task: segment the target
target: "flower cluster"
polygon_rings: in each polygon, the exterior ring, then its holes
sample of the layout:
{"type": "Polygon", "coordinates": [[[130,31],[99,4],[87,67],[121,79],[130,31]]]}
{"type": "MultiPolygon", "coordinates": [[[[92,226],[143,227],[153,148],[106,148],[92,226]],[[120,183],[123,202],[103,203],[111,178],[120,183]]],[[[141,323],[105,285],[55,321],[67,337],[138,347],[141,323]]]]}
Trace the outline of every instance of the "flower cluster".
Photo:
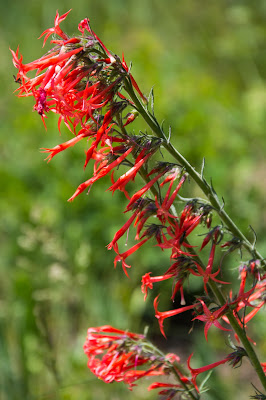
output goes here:
{"type": "Polygon", "coordinates": [[[190,380],[181,373],[179,369],[179,357],[171,353],[164,355],[149,342],[146,339],[144,335],[129,332],[117,329],[110,326],[106,325],[93,328],[89,328],[86,341],[84,345],[84,351],[88,358],[88,368],[99,378],[107,383],[124,381],[124,383],[128,384],[130,389],[134,386],[136,381],[144,377],[170,376],[171,372],[175,371],[180,380],[181,384],[163,383],[157,382],[152,384],[149,388],[149,390],[161,387],[166,387],[170,390],[178,391],[185,390],[181,383],[191,385],[190,380]]]}
{"type": "MultiPolygon", "coordinates": [[[[52,33],[59,38],[50,40],[54,47],[39,59],[25,65],[18,51],[12,51],[14,65],[18,70],[16,81],[19,85],[18,97],[33,96],[35,100],[34,110],[39,114],[44,122],[50,112],[58,114],[58,125],[59,131],[62,120],[71,133],[71,139],[52,148],[44,148],[48,162],[56,155],[84,139],[88,145],[85,153],[84,170],[89,162],[93,164],[93,173],[86,181],[80,184],[69,200],[70,202],[101,178],[110,175],[111,185],[107,190],[113,193],[117,190],[123,192],[128,203],[124,212],[130,215],[127,221],[116,233],[106,249],[115,251],[114,266],[121,262],[124,273],[128,276],[131,266],[127,260],[132,254],[149,241],[155,243],[157,248],[169,253],[169,263],[157,277],[150,272],[143,274],[141,288],[145,301],[153,285],[166,280],[172,281],[171,301],[180,298],[180,306],[164,312],[158,310],[158,295],[154,300],[155,316],[158,320],[161,333],[166,337],[163,324],[165,319],[187,311],[192,312],[192,321],[197,320],[205,323],[204,332],[207,342],[209,329],[213,326],[227,332],[234,330],[235,339],[239,343],[243,341],[248,323],[265,304],[266,275],[261,268],[262,258],[245,239],[234,236],[234,226],[229,222],[226,229],[222,224],[213,226],[212,214],[217,211],[221,217],[222,207],[217,207],[217,197],[212,187],[183,160],[169,143],[149,106],[149,102],[139,88],[124,59],[112,54],[93,31],[87,18],[78,24],[79,36],[70,37],[59,26],[70,11],[60,16],[57,11],[54,27],[43,31],[44,45],[52,33]],[[231,284],[222,279],[224,257],[231,252],[247,248],[253,257],[239,267],[240,283],[238,293],[234,294],[231,284]],[[201,183],[211,201],[198,199],[182,200],[180,193],[190,176],[201,183]],[[186,305],[185,294],[186,283],[191,275],[201,280],[204,296],[198,296],[193,304],[186,305]],[[140,113],[154,134],[133,134],[127,130],[140,113]],[[123,252],[118,242],[133,226],[136,230],[135,245],[123,252]],[[175,154],[177,162],[158,161],[162,146],[175,154]],[[199,231],[199,225],[207,231],[198,247],[191,244],[191,235],[199,231]],[[128,190],[128,184],[134,182],[138,173],[145,183],[131,194],[128,190]],[[201,259],[202,250],[210,247],[206,262],[201,259]],[[217,262],[217,249],[225,251],[223,257],[217,262]],[[176,205],[177,197],[184,202],[177,212],[176,205]],[[224,241],[224,232],[232,237],[224,241]],[[35,76],[31,77],[32,71],[36,71],[35,76]]],[[[253,355],[252,350],[238,346],[235,351],[222,360],[201,368],[193,369],[188,361],[191,378],[186,377],[176,365],[180,360],[172,355],[164,356],[148,344],[144,336],[106,326],[89,328],[84,350],[88,357],[88,366],[93,373],[106,382],[123,381],[131,388],[140,377],[166,375],[173,371],[180,383],[154,382],[149,389],[162,388],[160,393],[171,399],[181,390],[197,389],[196,378],[199,374],[227,362],[237,367],[244,355],[249,357],[253,355]]],[[[263,363],[255,368],[261,372],[266,367],[263,363]]],[[[248,336],[248,342],[255,343],[248,336]]],[[[191,399],[197,397],[190,393],[191,399]]]]}

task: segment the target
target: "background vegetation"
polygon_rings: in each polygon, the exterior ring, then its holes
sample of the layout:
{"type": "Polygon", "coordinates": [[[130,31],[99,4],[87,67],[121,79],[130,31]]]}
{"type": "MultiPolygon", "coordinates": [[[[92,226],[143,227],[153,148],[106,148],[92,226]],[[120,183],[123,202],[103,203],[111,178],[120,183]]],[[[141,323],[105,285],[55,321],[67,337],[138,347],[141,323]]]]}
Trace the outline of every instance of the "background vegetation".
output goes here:
{"type": "MultiPolygon", "coordinates": [[[[94,30],[111,50],[133,62],[133,73],[143,91],[148,94],[153,85],[155,93],[157,118],[172,126],[173,140],[180,151],[199,169],[203,155],[206,159],[206,177],[212,177],[216,191],[225,198],[227,209],[251,239],[250,223],[257,233],[259,250],[266,255],[266,176],[265,172],[266,72],[266,5],[265,1],[225,0],[216,1],[134,0],[91,1],[49,0],[43,2],[14,0],[1,3],[0,45],[2,49],[0,67],[0,122],[1,126],[0,147],[1,196],[0,333],[0,397],[7,400],[69,399],[73,400],[138,399],[156,398],[155,393],[147,393],[145,383],[131,392],[121,384],[107,385],[95,379],[87,370],[82,348],[88,326],[108,324],[141,332],[146,325],[150,326],[151,337],[167,351],[177,351],[184,359],[194,350],[198,365],[214,361],[224,354],[224,340],[215,330],[210,332],[210,346],[216,349],[214,354],[207,350],[202,331],[196,329],[187,337],[190,324],[182,318],[166,323],[169,341],[162,340],[153,316],[152,299],[157,289],[144,301],[139,287],[142,274],[149,271],[159,272],[164,259],[153,249],[144,251],[132,258],[131,280],[127,279],[120,268],[113,270],[113,254],[106,251],[106,246],[126,218],[121,212],[125,204],[122,196],[106,193],[107,181],[95,185],[89,196],[82,195],[70,205],[66,200],[89,174],[82,169],[84,157],[83,145],[58,156],[48,165],[39,151],[40,147],[50,147],[69,138],[67,130],[58,138],[56,118],[49,118],[46,132],[38,115],[32,112],[32,99],[18,99],[12,93],[16,87],[12,77],[16,72],[12,65],[9,47],[15,50],[18,44],[26,63],[43,55],[42,42],[37,40],[42,31],[52,26],[56,10],[61,14],[72,8],[72,12],[62,26],[70,35],[76,33],[79,20],[89,16],[94,30]]],[[[212,389],[205,399],[246,398],[252,391],[249,380],[255,383],[247,363],[236,372],[221,368],[219,374],[212,377],[212,389]]],[[[262,342],[265,325],[263,314],[256,317],[253,333],[266,358],[266,344],[262,342]]],[[[162,295],[162,310],[171,306],[169,299],[162,295]]],[[[228,264],[228,270],[236,277],[238,271],[228,264]]],[[[200,289],[192,286],[192,292],[200,289]]]]}

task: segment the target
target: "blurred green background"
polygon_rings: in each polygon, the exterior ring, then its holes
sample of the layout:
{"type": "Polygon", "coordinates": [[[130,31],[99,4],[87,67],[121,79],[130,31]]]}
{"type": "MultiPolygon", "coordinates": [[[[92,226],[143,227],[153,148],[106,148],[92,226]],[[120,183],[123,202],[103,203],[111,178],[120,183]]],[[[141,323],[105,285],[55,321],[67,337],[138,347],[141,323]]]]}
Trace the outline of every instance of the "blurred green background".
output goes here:
{"type": "MultiPolygon", "coordinates": [[[[153,85],[155,93],[155,108],[158,119],[172,126],[174,144],[199,169],[202,158],[206,158],[206,178],[212,177],[216,191],[225,198],[226,208],[251,239],[250,223],[257,233],[259,250],[266,255],[266,180],[265,176],[266,68],[266,2],[262,0],[253,1],[223,0],[216,1],[132,0],[93,1],[47,0],[43,3],[30,0],[1,1],[0,45],[2,49],[0,65],[1,158],[0,163],[2,195],[0,199],[1,206],[0,325],[0,397],[4,400],[22,400],[61,399],[67,400],[144,399],[156,399],[156,394],[145,391],[149,382],[142,383],[131,392],[122,384],[105,385],[88,372],[82,348],[88,326],[111,324],[119,328],[142,332],[146,325],[150,326],[151,337],[167,351],[177,351],[184,360],[194,350],[196,366],[222,359],[226,351],[223,338],[215,329],[210,331],[208,347],[200,329],[187,336],[191,324],[183,318],[166,322],[167,342],[160,335],[153,315],[152,298],[160,289],[156,287],[145,303],[140,288],[140,277],[149,270],[159,274],[169,261],[155,249],[146,249],[132,257],[131,280],[127,279],[120,268],[113,269],[113,254],[105,248],[127,217],[120,212],[126,204],[122,196],[105,193],[109,180],[95,184],[89,196],[81,195],[70,205],[67,200],[78,185],[90,175],[82,169],[84,158],[83,145],[63,153],[47,165],[38,148],[52,146],[70,137],[66,131],[59,138],[56,118],[49,117],[46,132],[38,115],[32,112],[33,99],[19,99],[12,93],[16,88],[12,75],[16,73],[8,47],[15,50],[19,44],[25,64],[43,55],[42,40],[36,40],[44,30],[52,26],[56,10],[61,14],[73,8],[62,28],[71,35],[77,32],[77,25],[82,18],[89,17],[94,31],[112,51],[120,55],[124,52],[127,62],[133,61],[133,75],[146,95],[153,85]]],[[[211,390],[204,399],[246,398],[253,392],[249,382],[257,383],[247,363],[232,374],[230,367],[222,368],[212,376],[211,390]]],[[[263,341],[265,326],[262,313],[251,328],[266,358],[266,345],[263,341]]],[[[167,294],[161,296],[161,310],[170,309],[169,287],[167,294]]]]}

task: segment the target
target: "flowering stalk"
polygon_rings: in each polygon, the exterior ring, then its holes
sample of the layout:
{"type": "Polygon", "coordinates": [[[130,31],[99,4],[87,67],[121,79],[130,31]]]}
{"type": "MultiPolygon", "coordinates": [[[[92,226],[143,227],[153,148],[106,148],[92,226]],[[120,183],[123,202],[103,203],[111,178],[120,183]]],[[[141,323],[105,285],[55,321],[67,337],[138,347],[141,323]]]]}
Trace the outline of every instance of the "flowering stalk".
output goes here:
{"type": "Polygon", "coordinates": [[[200,174],[193,168],[189,162],[172,144],[169,139],[167,139],[163,130],[155,118],[139,100],[135,93],[131,83],[129,79],[126,80],[125,87],[127,92],[130,96],[135,105],[137,110],[155,134],[163,140],[162,145],[176,160],[179,164],[183,166],[190,176],[193,179],[203,192],[221,219],[234,236],[240,239],[242,245],[251,255],[255,259],[259,259],[266,271],[266,262],[264,257],[259,253],[254,244],[251,244],[234,222],[224,210],[224,205],[220,203],[220,202],[212,186],[208,184],[203,175],[204,165],[200,174]]]}
{"type": "MultiPolygon", "coordinates": [[[[141,114],[143,118],[156,135],[163,139],[162,146],[164,146],[175,159],[181,164],[204,193],[215,210],[228,229],[233,235],[241,240],[241,243],[254,259],[260,260],[262,266],[266,269],[266,262],[262,255],[257,251],[256,246],[251,244],[225,211],[218,198],[213,188],[207,182],[203,176],[203,169],[201,175],[190,165],[190,164],[174,147],[166,137],[162,129],[155,118],[139,100],[134,91],[130,80],[127,80],[126,85],[126,91],[130,96],[136,107],[137,111],[141,114]]],[[[232,327],[240,339],[259,378],[265,390],[266,390],[266,377],[262,367],[254,350],[244,331],[235,320],[234,316],[229,310],[228,315],[228,319],[232,327]]],[[[217,298],[220,304],[224,304],[225,300],[223,295],[217,285],[212,281],[208,281],[212,291],[217,298]]]]}
{"type": "Polygon", "coordinates": [[[169,384],[156,382],[148,389],[163,388],[160,394],[167,395],[169,400],[182,390],[194,400],[199,398],[199,390],[196,384],[196,376],[229,361],[235,368],[244,355],[249,359],[266,391],[265,363],[260,363],[249,338],[246,333],[247,325],[265,303],[266,275],[261,272],[266,264],[254,245],[250,243],[224,210],[212,186],[208,184],[203,175],[204,164],[200,175],[173,146],[158,123],[153,110],[149,111],[148,102],[131,73],[124,59],[112,54],[92,30],[87,18],[81,21],[78,27],[80,35],[70,38],[59,26],[69,12],[59,16],[57,11],[54,27],[43,32],[45,42],[52,33],[60,37],[51,41],[54,46],[44,57],[24,65],[18,51],[12,51],[14,65],[19,70],[15,81],[19,83],[18,97],[33,96],[35,100],[34,110],[40,115],[43,123],[51,111],[59,115],[58,126],[63,122],[71,132],[73,138],[52,148],[43,149],[49,162],[53,157],[83,140],[89,143],[85,158],[84,170],[89,162],[94,163],[93,174],[79,186],[68,201],[72,201],[86,190],[90,190],[94,183],[107,175],[111,175],[111,185],[107,190],[113,193],[118,190],[123,192],[128,202],[124,213],[132,213],[128,220],[117,232],[106,249],[115,251],[114,266],[121,262],[125,275],[129,276],[128,258],[141,247],[152,241],[163,251],[169,251],[170,266],[156,277],[150,272],[143,274],[141,287],[145,301],[153,285],[165,280],[173,281],[172,301],[180,294],[180,307],[166,311],[158,311],[158,296],[154,300],[155,316],[158,320],[161,333],[166,337],[163,325],[164,320],[184,312],[192,312],[193,319],[205,322],[204,332],[207,342],[209,329],[217,328],[223,331],[234,331],[235,340],[244,347],[232,345],[235,351],[223,359],[204,367],[193,369],[188,361],[189,376],[181,369],[178,356],[162,354],[142,336],[107,326],[96,328],[89,328],[84,350],[88,357],[88,365],[92,372],[106,382],[123,381],[132,388],[140,377],[173,374],[179,383],[169,384]],[[234,296],[231,289],[225,296],[226,287],[231,284],[220,279],[222,259],[216,269],[217,246],[228,248],[227,253],[243,248],[251,254],[252,259],[240,266],[240,289],[234,296]],[[190,199],[180,212],[175,209],[176,199],[186,182],[189,175],[200,188],[208,200],[190,199]],[[186,305],[184,287],[190,275],[197,277],[203,284],[204,297],[198,297],[194,304],[186,305]],[[138,115],[144,119],[155,136],[129,134],[128,129],[138,115]],[[209,230],[198,249],[190,243],[190,236],[197,230],[199,225],[205,225],[209,230]],[[132,227],[136,228],[135,244],[126,251],[121,251],[120,240],[132,227]],[[223,243],[223,226],[212,226],[212,214],[215,210],[233,239],[223,243]],[[132,194],[128,192],[127,185],[134,181],[138,174],[144,179],[144,185],[132,194]],[[161,146],[165,148],[177,162],[158,161],[161,146]],[[210,245],[209,261],[203,262],[199,253],[210,245]],[[116,177],[121,166],[127,171],[116,177]],[[252,280],[251,288],[246,288],[249,276],[252,280]],[[28,73],[37,70],[34,78],[29,77],[28,73]],[[253,308],[249,313],[245,312],[247,307],[253,308]],[[147,196],[149,192],[153,194],[154,199],[147,196]]]}

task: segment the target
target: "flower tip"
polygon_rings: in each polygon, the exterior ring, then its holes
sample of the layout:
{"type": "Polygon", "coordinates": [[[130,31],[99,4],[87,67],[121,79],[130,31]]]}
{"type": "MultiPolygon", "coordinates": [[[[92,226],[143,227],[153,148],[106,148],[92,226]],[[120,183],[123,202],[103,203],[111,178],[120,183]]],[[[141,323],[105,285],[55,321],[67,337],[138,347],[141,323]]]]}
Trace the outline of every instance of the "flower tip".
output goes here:
{"type": "Polygon", "coordinates": [[[165,339],[167,340],[166,334],[165,333],[163,329],[164,328],[160,328],[160,330],[165,339]]]}
{"type": "Polygon", "coordinates": [[[159,297],[161,295],[157,295],[155,298],[153,303],[156,313],[158,312],[157,307],[158,309],[159,297]]]}
{"type": "Polygon", "coordinates": [[[77,195],[75,192],[67,201],[70,202],[72,202],[77,195]]]}

